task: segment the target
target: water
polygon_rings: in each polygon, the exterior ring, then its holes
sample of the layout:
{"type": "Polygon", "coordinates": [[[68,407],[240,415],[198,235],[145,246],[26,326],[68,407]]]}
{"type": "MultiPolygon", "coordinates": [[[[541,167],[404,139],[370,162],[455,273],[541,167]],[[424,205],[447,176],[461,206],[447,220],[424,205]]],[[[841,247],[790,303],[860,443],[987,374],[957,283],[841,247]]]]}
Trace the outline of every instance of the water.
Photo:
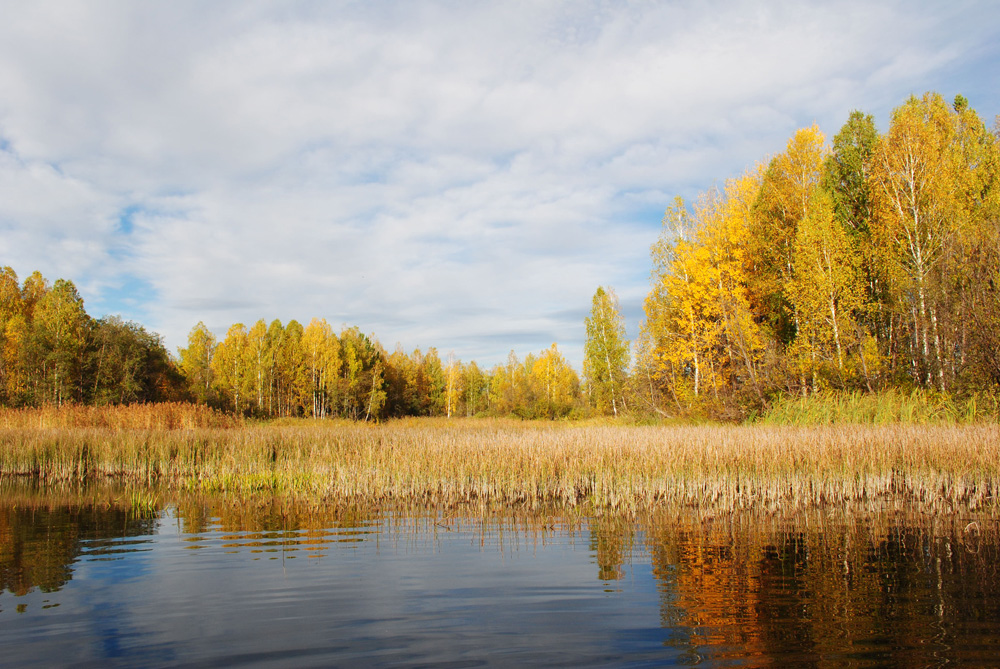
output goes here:
{"type": "Polygon", "coordinates": [[[152,517],[138,518],[111,496],[103,499],[23,495],[0,504],[0,665],[7,666],[659,666],[663,665],[936,666],[957,663],[1000,666],[1000,590],[997,521],[991,516],[819,510],[780,518],[747,513],[714,516],[681,509],[638,518],[590,517],[568,509],[539,513],[469,509],[373,511],[276,502],[192,499],[171,501],[152,517]]]}

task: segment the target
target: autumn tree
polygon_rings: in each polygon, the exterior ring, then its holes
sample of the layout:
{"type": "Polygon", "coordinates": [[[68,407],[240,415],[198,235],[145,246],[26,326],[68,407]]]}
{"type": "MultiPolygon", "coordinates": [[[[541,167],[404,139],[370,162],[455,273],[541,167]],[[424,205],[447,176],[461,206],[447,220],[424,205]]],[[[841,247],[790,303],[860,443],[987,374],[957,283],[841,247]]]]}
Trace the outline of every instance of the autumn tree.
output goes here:
{"type": "Polygon", "coordinates": [[[728,181],[722,191],[712,191],[701,198],[693,213],[679,197],[665,214],[663,232],[651,251],[654,266],[651,290],[645,304],[646,320],[642,328],[636,374],[645,381],[635,385],[637,397],[648,398],[655,410],[663,411],[654,400],[657,396],[670,398],[680,412],[696,411],[708,401],[715,404],[729,404],[731,393],[738,404],[743,393],[750,392],[756,403],[762,402],[767,383],[760,372],[765,348],[764,336],[750,308],[747,248],[754,208],[760,183],[759,173],[753,170],[742,177],[728,181]]]}
{"type": "Polygon", "coordinates": [[[616,416],[626,408],[624,394],[629,362],[629,346],[618,300],[613,290],[598,287],[593,298],[590,316],[585,319],[586,337],[584,352],[584,373],[591,405],[603,413],[611,412],[616,416]]]}
{"type": "Polygon", "coordinates": [[[912,330],[911,365],[913,378],[926,385],[936,384],[943,391],[947,385],[946,372],[953,349],[945,340],[948,335],[940,322],[947,302],[944,293],[950,280],[945,260],[970,222],[961,202],[959,185],[967,168],[955,146],[956,124],[955,113],[938,94],[928,94],[920,99],[913,97],[894,111],[889,130],[877,143],[870,182],[877,214],[873,232],[877,243],[883,250],[887,271],[893,282],[895,292],[907,307],[912,330]]]}
{"type": "Polygon", "coordinates": [[[337,404],[341,396],[340,377],[342,363],[341,356],[341,346],[331,328],[325,319],[313,319],[303,332],[302,344],[310,385],[311,405],[310,412],[313,417],[325,418],[337,404]]]}
{"type": "Polygon", "coordinates": [[[470,417],[486,411],[489,406],[490,377],[478,365],[474,360],[461,367],[461,388],[463,389],[462,400],[465,415],[470,417]]]}
{"type": "Polygon", "coordinates": [[[275,390],[277,398],[277,416],[293,416],[305,413],[305,407],[311,403],[311,379],[303,345],[304,329],[300,323],[293,319],[284,328],[280,335],[275,335],[275,390]]]}
{"type": "Polygon", "coordinates": [[[273,348],[269,338],[268,326],[264,320],[260,318],[247,332],[246,364],[248,373],[251,378],[252,392],[252,399],[257,415],[265,415],[266,400],[271,382],[273,348]]]}
{"type": "Polygon", "coordinates": [[[798,317],[799,326],[790,348],[789,355],[802,376],[810,378],[813,391],[818,389],[819,376],[834,377],[839,386],[845,381],[845,359],[857,339],[858,328],[855,319],[862,306],[863,298],[859,280],[859,262],[844,227],[835,219],[832,198],[824,192],[817,190],[806,215],[799,223],[796,235],[793,258],[795,273],[787,289],[789,301],[798,317]]]}
{"type": "Polygon", "coordinates": [[[821,183],[823,162],[826,154],[824,134],[816,126],[798,130],[789,141],[785,151],[772,159],[764,173],[754,208],[754,234],[748,238],[750,267],[748,273],[750,296],[759,322],[767,323],[780,342],[786,344],[794,338],[798,324],[796,315],[785,290],[794,277],[794,248],[798,225],[807,215],[814,192],[821,183]]]}
{"type": "Polygon", "coordinates": [[[409,415],[415,415],[419,402],[416,396],[417,388],[417,366],[412,356],[407,354],[398,343],[396,349],[387,356],[384,375],[386,392],[386,411],[388,416],[397,417],[409,415]]]}
{"type": "Polygon", "coordinates": [[[527,417],[529,412],[528,408],[532,403],[533,399],[529,373],[534,357],[529,353],[523,361],[515,352],[511,350],[505,363],[496,365],[491,369],[489,391],[490,403],[489,408],[491,413],[495,415],[515,415],[522,418],[527,417]]]}
{"type": "Polygon", "coordinates": [[[72,281],[60,279],[34,303],[28,354],[36,381],[36,400],[45,403],[52,403],[58,406],[67,401],[80,401],[83,394],[83,366],[89,328],[89,318],[84,309],[83,301],[72,281]]]}
{"type": "Polygon", "coordinates": [[[247,366],[247,354],[248,348],[247,331],[244,323],[236,323],[230,327],[223,341],[217,345],[211,363],[211,369],[215,385],[224,403],[235,412],[239,414],[244,412],[253,389],[251,373],[247,366]]]}
{"type": "Polygon", "coordinates": [[[21,290],[16,272],[10,267],[5,267],[0,270],[0,402],[9,403],[23,393],[22,376],[20,366],[26,334],[26,324],[21,290]]]}
{"type": "Polygon", "coordinates": [[[380,346],[356,327],[342,329],[340,342],[343,360],[341,370],[341,415],[356,420],[378,419],[382,417],[386,399],[385,375],[385,353],[380,346]]]}
{"type": "MultiPolygon", "coordinates": [[[[717,321],[710,313],[715,302],[708,293],[714,287],[707,275],[708,250],[697,241],[698,223],[683,200],[678,197],[663,217],[663,231],[651,251],[654,266],[651,292],[646,301],[646,321],[644,330],[654,343],[648,350],[650,357],[643,362],[669,391],[676,404],[688,405],[702,393],[706,353],[712,347],[717,321]],[[688,390],[693,398],[687,399],[688,390]]],[[[589,358],[585,356],[584,373],[590,387],[589,358]]]]}
{"type": "Polygon", "coordinates": [[[559,351],[557,344],[553,343],[550,347],[531,360],[530,377],[534,405],[531,409],[532,418],[553,418],[564,417],[572,411],[579,397],[580,385],[578,376],[559,351]]]}
{"type": "Polygon", "coordinates": [[[214,386],[213,360],[217,343],[215,335],[207,328],[203,322],[198,322],[189,333],[187,339],[188,347],[179,349],[179,364],[180,370],[186,380],[188,388],[195,400],[202,403],[214,404],[217,398],[214,386]]]}
{"type": "Polygon", "coordinates": [[[450,419],[454,413],[458,411],[459,400],[462,395],[461,380],[462,382],[462,366],[461,361],[457,360],[454,353],[449,353],[447,365],[444,370],[445,384],[445,397],[446,417],[450,419]]]}

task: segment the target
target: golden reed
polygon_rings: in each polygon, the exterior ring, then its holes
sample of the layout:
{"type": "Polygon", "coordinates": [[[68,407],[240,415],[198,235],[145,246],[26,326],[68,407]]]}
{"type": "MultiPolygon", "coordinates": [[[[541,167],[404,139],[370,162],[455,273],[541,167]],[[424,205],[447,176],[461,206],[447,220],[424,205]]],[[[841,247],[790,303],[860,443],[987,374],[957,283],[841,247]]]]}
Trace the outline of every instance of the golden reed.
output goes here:
{"type": "Polygon", "coordinates": [[[179,490],[248,494],[288,493],[368,503],[390,502],[448,504],[471,502],[531,506],[546,504],[582,504],[609,510],[636,510],[671,504],[724,509],[785,510],[831,503],[872,503],[891,498],[933,509],[994,507],[1000,484],[1000,425],[847,425],[800,427],[759,425],[631,426],[492,420],[409,419],[379,425],[328,421],[275,424],[236,423],[226,426],[183,426],[184,420],[171,419],[161,426],[145,427],[124,418],[110,425],[52,426],[0,417],[0,477],[32,476],[43,482],[113,480],[123,484],[158,485],[179,490]]]}

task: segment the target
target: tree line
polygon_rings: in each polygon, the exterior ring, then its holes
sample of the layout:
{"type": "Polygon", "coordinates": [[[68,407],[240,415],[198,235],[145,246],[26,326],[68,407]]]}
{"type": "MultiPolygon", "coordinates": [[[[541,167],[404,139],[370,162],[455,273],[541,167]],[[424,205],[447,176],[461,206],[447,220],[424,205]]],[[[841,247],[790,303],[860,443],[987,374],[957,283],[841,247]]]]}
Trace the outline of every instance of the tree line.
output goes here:
{"type": "Polygon", "coordinates": [[[362,333],[357,327],[344,327],[338,335],[324,319],[312,319],[306,327],[294,320],[287,323],[258,321],[249,329],[241,322],[231,326],[221,342],[200,322],[189,334],[187,347],[180,350],[179,365],[194,399],[240,413],[268,417],[336,417],[363,420],[408,416],[442,416],[513,415],[525,418],[557,418],[580,412],[583,406],[579,378],[555,345],[537,354],[528,354],[522,360],[512,351],[506,362],[484,370],[475,362],[465,363],[450,355],[443,361],[435,348],[407,353],[398,347],[389,354],[377,340],[362,333]]]}
{"type": "MultiPolygon", "coordinates": [[[[485,370],[474,361],[466,363],[450,355],[443,361],[436,349],[387,352],[376,338],[364,334],[356,327],[345,327],[338,333],[323,319],[312,319],[305,328],[297,321],[232,325],[220,341],[202,322],[193,327],[177,358],[167,352],[159,335],[113,315],[95,320],[86,313],[83,300],[72,281],[59,279],[52,285],[37,271],[20,283],[13,268],[0,269],[0,406],[87,404],[101,405],[184,400],[202,403],[238,414],[263,418],[304,417],[372,420],[408,416],[512,416],[523,418],[562,418],[590,414],[593,406],[621,406],[620,391],[627,358],[622,358],[621,344],[601,353],[601,363],[588,368],[596,381],[585,385],[556,345],[521,358],[511,350],[506,361],[485,370]],[[610,394],[603,392],[600,377],[613,357],[619,365],[610,381],[616,385],[610,394]]],[[[610,312],[594,323],[607,334],[625,335],[618,315],[616,323],[607,322],[610,312]]]]}
{"type": "Polygon", "coordinates": [[[633,374],[634,399],[661,413],[703,412],[739,416],[764,406],[778,394],[808,395],[830,389],[870,392],[888,388],[921,388],[960,394],[994,389],[1000,381],[1000,161],[996,137],[961,95],[950,105],[936,92],[909,99],[893,111],[887,132],[879,133],[872,116],[854,111],[829,146],[817,126],[796,131],[783,153],[703,194],[692,206],[678,198],[666,212],[661,237],[652,248],[653,274],[633,374]]]}

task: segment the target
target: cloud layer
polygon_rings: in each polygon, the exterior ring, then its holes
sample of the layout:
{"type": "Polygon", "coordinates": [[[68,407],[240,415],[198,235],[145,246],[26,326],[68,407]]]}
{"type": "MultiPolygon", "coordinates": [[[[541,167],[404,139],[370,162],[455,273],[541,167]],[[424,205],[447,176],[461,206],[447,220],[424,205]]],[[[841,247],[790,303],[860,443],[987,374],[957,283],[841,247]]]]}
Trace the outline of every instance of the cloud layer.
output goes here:
{"type": "Polygon", "coordinates": [[[430,347],[488,364],[558,342],[575,365],[582,359],[583,320],[597,285],[616,287],[634,333],[648,286],[648,250],[658,233],[661,213],[676,193],[690,197],[779,150],[796,128],[816,122],[831,136],[856,107],[876,114],[879,122],[911,92],[964,93],[987,119],[1000,110],[993,82],[1000,22],[989,3],[828,3],[821,7],[736,1],[659,3],[552,2],[164,3],[28,3],[6,8],[0,43],[0,264],[76,280],[92,314],[119,313],[164,334],[171,349],[184,344],[187,331],[200,319],[221,335],[232,322],[321,317],[375,333],[386,346],[430,347]]]}

